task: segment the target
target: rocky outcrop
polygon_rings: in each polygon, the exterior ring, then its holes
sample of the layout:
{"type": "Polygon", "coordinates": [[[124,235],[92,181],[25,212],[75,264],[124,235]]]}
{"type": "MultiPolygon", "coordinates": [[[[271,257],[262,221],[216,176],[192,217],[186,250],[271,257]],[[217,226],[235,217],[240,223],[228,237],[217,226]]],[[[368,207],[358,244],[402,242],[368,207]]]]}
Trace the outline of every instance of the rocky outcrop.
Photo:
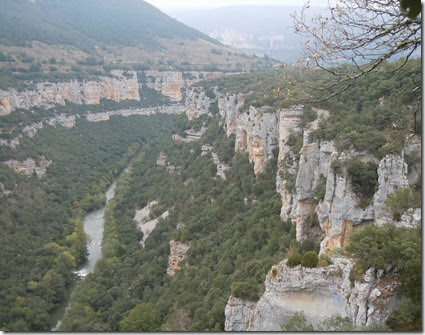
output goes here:
{"type": "Polygon", "coordinates": [[[374,196],[374,202],[373,204],[375,213],[374,217],[375,221],[378,225],[383,225],[384,223],[393,221],[393,220],[385,204],[385,200],[389,197],[388,196],[394,193],[398,187],[405,187],[410,186],[407,177],[408,167],[403,158],[395,155],[386,155],[381,161],[378,168],[379,186],[377,191],[374,196]]]}
{"type": "Polygon", "coordinates": [[[419,175],[420,177],[422,167],[421,156],[421,137],[417,134],[409,136],[406,140],[402,155],[405,161],[408,165],[408,173],[407,177],[410,185],[415,184],[418,180],[419,175]]]}
{"type": "Polygon", "coordinates": [[[194,131],[196,130],[190,129],[185,131],[185,137],[181,136],[178,134],[174,134],[172,135],[172,139],[177,142],[189,142],[196,141],[200,140],[202,136],[205,132],[207,129],[208,128],[203,126],[199,131],[194,131]]]}
{"type": "Polygon", "coordinates": [[[223,179],[225,180],[226,178],[225,172],[229,167],[229,166],[223,163],[221,163],[216,153],[212,153],[212,157],[213,161],[217,168],[217,175],[223,179]]]}
{"type": "Polygon", "coordinates": [[[186,90],[186,100],[185,98],[186,115],[189,120],[196,118],[203,114],[208,114],[210,105],[213,101],[211,98],[207,97],[204,90],[200,88],[191,88],[186,90]]]}
{"type": "Polygon", "coordinates": [[[228,113],[230,120],[226,120],[227,130],[227,135],[236,134],[235,145],[235,151],[248,152],[250,162],[254,162],[254,173],[257,175],[265,172],[268,160],[273,157],[273,149],[277,147],[278,143],[278,118],[276,113],[265,112],[271,108],[265,107],[258,109],[252,107],[245,113],[240,114],[233,120],[234,113],[228,113]]]}
{"type": "Polygon", "coordinates": [[[155,200],[140,210],[136,211],[134,218],[138,228],[143,232],[143,237],[140,243],[143,248],[145,247],[145,242],[150,234],[155,228],[160,218],[164,219],[168,217],[169,213],[167,210],[158,217],[151,220],[150,215],[152,207],[156,205],[159,202],[155,200]]]}
{"type": "Polygon", "coordinates": [[[185,86],[185,81],[183,80],[183,76],[181,72],[165,71],[162,72],[158,71],[145,71],[146,80],[146,84],[149,88],[154,89],[159,92],[163,95],[168,97],[174,101],[180,101],[182,97],[181,93],[181,89],[185,86]]]}
{"type": "Polygon", "coordinates": [[[169,97],[173,101],[182,101],[182,89],[188,87],[198,81],[205,79],[211,79],[220,77],[225,74],[221,72],[205,72],[189,71],[185,72],[171,71],[144,71],[146,86],[159,92],[163,95],[169,97]]]}
{"type": "Polygon", "coordinates": [[[399,283],[398,278],[391,274],[385,274],[381,271],[377,272],[372,268],[367,271],[362,282],[356,282],[352,285],[349,278],[350,271],[353,265],[351,260],[336,254],[332,259],[333,264],[323,268],[306,268],[299,265],[293,268],[288,267],[285,260],[272,268],[265,280],[265,291],[258,302],[254,303],[231,297],[225,309],[225,330],[230,331],[236,330],[245,331],[280,331],[282,325],[296,312],[302,311],[309,322],[315,325],[322,323],[324,319],[337,315],[348,318],[358,327],[370,325],[374,323],[384,323],[397,304],[395,290],[399,283]]]}
{"type": "Polygon", "coordinates": [[[230,136],[236,134],[236,124],[240,114],[239,109],[243,106],[245,94],[223,95],[216,91],[217,100],[217,104],[219,111],[220,116],[222,117],[225,123],[224,126],[227,136],[230,136]]]}
{"type": "Polygon", "coordinates": [[[278,167],[276,179],[276,190],[281,195],[282,203],[281,212],[280,216],[283,221],[286,221],[290,219],[290,213],[295,204],[296,199],[293,195],[291,188],[287,185],[289,181],[286,177],[296,175],[298,167],[298,162],[295,158],[295,154],[291,149],[287,143],[290,134],[300,131],[299,124],[301,120],[303,112],[303,106],[301,105],[290,108],[280,110],[279,115],[279,121],[278,144],[279,151],[278,158],[278,167]]]}
{"type": "Polygon", "coordinates": [[[75,119],[81,117],[78,115],[71,115],[61,114],[57,115],[48,121],[48,124],[52,126],[60,125],[61,126],[70,129],[75,127],[75,119]]]}
{"type": "Polygon", "coordinates": [[[248,327],[249,323],[249,319],[256,306],[255,302],[233,297],[231,296],[228,301],[225,308],[225,314],[226,318],[225,325],[225,331],[246,331],[248,327]]]}
{"type": "Polygon", "coordinates": [[[140,100],[139,91],[139,85],[134,71],[131,78],[124,77],[121,71],[113,71],[113,77],[99,77],[99,81],[74,81],[58,83],[37,83],[34,91],[23,91],[19,92],[13,89],[6,91],[0,90],[0,116],[9,114],[18,108],[27,109],[34,107],[50,108],[57,104],[65,105],[66,101],[77,104],[99,104],[101,99],[109,99],[117,102],[128,99],[133,100],[140,100]]]}
{"type": "MultiPolygon", "coordinates": [[[[365,209],[358,207],[359,199],[357,195],[352,190],[351,184],[345,171],[341,173],[337,173],[330,167],[327,174],[326,190],[325,197],[318,207],[318,215],[320,226],[325,233],[325,237],[321,243],[321,252],[328,253],[336,248],[343,247],[348,240],[349,235],[353,228],[353,226],[372,222],[374,218],[374,211],[373,206],[369,206],[365,209]]],[[[343,160],[346,156],[342,156],[337,159],[343,160]]]]}
{"type": "Polygon", "coordinates": [[[16,172],[28,176],[35,174],[38,178],[42,178],[45,175],[47,167],[53,162],[51,160],[47,160],[44,156],[40,156],[37,161],[31,158],[28,158],[22,162],[15,160],[9,160],[2,163],[6,165],[12,169],[16,172]]]}
{"type": "Polygon", "coordinates": [[[108,121],[111,116],[127,116],[136,115],[147,116],[157,114],[179,114],[184,113],[185,109],[184,106],[178,105],[172,105],[170,106],[162,106],[147,108],[142,108],[122,109],[113,111],[97,113],[88,113],[86,116],[87,121],[91,122],[95,122],[108,121]]]}
{"type": "Polygon", "coordinates": [[[421,208],[411,208],[401,215],[401,217],[400,222],[396,222],[397,227],[398,226],[409,227],[415,227],[421,224],[421,208]]]}
{"type": "Polygon", "coordinates": [[[190,247],[190,245],[172,240],[170,242],[170,253],[168,263],[167,273],[170,277],[174,276],[176,271],[180,270],[181,268],[180,262],[184,261],[186,254],[190,247]]]}
{"type": "Polygon", "coordinates": [[[162,151],[161,151],[156,162],[157,165],[160,166],[166,166],[167,158],[166,154],[162,151]]]}

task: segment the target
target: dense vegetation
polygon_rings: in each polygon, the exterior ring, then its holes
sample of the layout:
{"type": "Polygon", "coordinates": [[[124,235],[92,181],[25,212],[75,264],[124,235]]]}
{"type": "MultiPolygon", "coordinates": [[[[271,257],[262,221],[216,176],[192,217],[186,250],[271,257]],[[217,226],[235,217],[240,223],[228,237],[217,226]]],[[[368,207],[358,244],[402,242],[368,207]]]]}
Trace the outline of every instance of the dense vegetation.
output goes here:
{"type": "Polygon", "coordinates": [[[117,193],[108,212],[106,231],[103,248],[106,256],[97,266],[96,271],[80,283],[75,293],[72,306],[62,323],[62,329],[75,331],[160,330],[224,330],[224,307],[231,292],[236,295],[256,300],[261,292],[264,279],[271,266],[283,258],[288,247],[296,245],[294,225],[280,221],[280,200],[274,189],[275,174],[273,161],[269,166],[272,170],[256,179],[253,173],[253,168],[245,154],[232,155],[233,140],[226,139],[216,120],[211,125],[198,143],[176,143],[168,139],[160,139],[145,150],[139,160],[132,165],[132,172],[117,188],[117,193]],[[170,215],[167,219],[161,220],[145,242],[145,249],[140,248],[141,233],[137,229],[134,220],[135,208],[141,208],[154,199],[160,200],[153,210],[156,216],[169,209],[170,215]],[[168,256],[170,251],[169,243],[171,239],[191,245],[187,257],[187,265],[172,278],[166,274],[168,256]],[[201,145],[210,143],[222,159],[227,159],[231,167],[226,172],[227,179],[223,180],[216,175],[216,168],[209,154],[201,156],[201,145]],[[161,150],[166,154],[168,163],[177,167],[179,172],[169,173],[165,167],[156,165],[156,160],[161,150]]]}
{"type": "Polygon", "coordinates": [[[0,11],[0,43],[11,45],[24,45],[33,40],[39,41],[49,44],[68,44],[89,52],[94,51],[94,45],[101,45],[133,46],[141,44],[159,48],[156,37],[173,38],[180,37],[184,39],[203,39],[215,43],[219,43],[208,36],[169,17],[151,5],[143,1],[76,0],[71,2],[60,0],[49,1],[43,0],[32,1],[22,0],[8,0],[3,2],[0,11]]]}
{"type": "Polygon", "coordinates": [[[0,181],[6,191],[11,191],[10,195],[0,194],[0,218],[0,299],[2,303],[0,307],[0,327],[5,330],[25,331],[30,330],[34,331],[49,330],[53,322],[51,314],[63,299],[67,286],[75,279],[71,271],[85,260],[86,244],[81,219],[85,212],[102,205],[105,199],[103,192],[139,149],[159,132],[169,129],[173,121],[173,116],[158,115],[147,117],[112,117],[109,122],[91,123],[79,118],[74,129],[46,126],[31,139],[25,138],[13,153],[14,157],[22,160],[31,157],[35,159],[42,155],[52,161],[45,176],[40,180],[34,176],[21,176],[0,163],[0,181]]]}

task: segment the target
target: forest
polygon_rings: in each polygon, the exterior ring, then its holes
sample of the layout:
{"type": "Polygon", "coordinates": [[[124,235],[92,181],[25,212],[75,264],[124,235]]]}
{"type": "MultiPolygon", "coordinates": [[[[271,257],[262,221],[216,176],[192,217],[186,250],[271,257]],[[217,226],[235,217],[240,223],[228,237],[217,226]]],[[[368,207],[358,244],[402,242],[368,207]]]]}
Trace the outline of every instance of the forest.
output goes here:
{"type": "Polygon", "coordinates": [[[0,309],[0,322],[2,330],[27,331],[49,330],[56,320],[52,319],[52,313],[63,300],[66,289],[75,279],[72,271],[85,261],[86,253],[86,237],[82,227],[82,219],[85,213],[104,204],[104,191],[116,177],[128,164],[130,160],[146,143],[171,127],[174,117],[162,115],[146,117],[112,117],[109,122],[90,123],[82,119],[77,121],[76,128],[70,129],[59,127],[45,126],[34,137],[23,142],[15,151],[16,158],[38,157],[42,156],[52,161],[46,172],[45,176],[40,179],[34,176],[23,176],[11,170],[4,165],[0,165],[0,182],[9,194],[0,196],[0,206],[2,210],[0,216],[0,247],[1,259],[0,294],[2,303],[0,309]]]}

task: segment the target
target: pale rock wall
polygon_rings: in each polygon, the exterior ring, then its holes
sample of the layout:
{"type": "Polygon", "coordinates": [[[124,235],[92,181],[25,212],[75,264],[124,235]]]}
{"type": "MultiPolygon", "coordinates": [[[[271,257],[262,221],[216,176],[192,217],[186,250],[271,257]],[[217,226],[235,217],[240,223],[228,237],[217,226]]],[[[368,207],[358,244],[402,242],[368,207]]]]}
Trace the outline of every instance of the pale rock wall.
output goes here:
{"type": "Polygon", "coordinates": [[[379,184],[378,189],[374,196],[373,203],[375,213],[374,217],[376,224],[381,225],[393,221],[389,212],[386,208],[385,201],[388,197],[396,191],[398,187],[408,187],[409,183],[407,177],[408,171],[408,167],[403,158],[396,155],[387,155],[380,162],[378,170],[378,180],[379,184]]]}
{"type": "Polygon", "coordinates": [[[288,156],[293,157],[294,155],[287,143],[289,135],[293,132],[299,131],[299,124],[301,120],[303,109],[303,105],[293,106],[294,107],[280,110],[279,115],[278,147],[279,148],[278,161],[278,166],[276,178],[276,190],[281,195],[282,203],[281,213],[280,215],[282,220],[285,221],[289,220],[292,209],[296,207],[296,199],[291,192],[288,191],[286,185],[287,181],[282,177],[284,173],[295,174],[298,168],[298,162],[294,159],[292,160],[292,164],[284,163],[285,157],[288,156]]]}
{"type": "Polygon", "coordinates": [[[211,79],[220,77],[225,74],[222,72],[208,72],[188,71],[184,72],[174,71],[161,71],[149,70],[143,72],[146,77],[146,86],[155,90],[168,97],[173,101],[178,102],[182,100],[182,89],[188,87],[194,83],[204,79],[211,79]]]}
{"type": "Polygon", "coordinates": [[[245,94],[224,95],[216,92],[217,100],[218,107],[220,115],[225,122],[224,127],[227,136],[230,136],[236,134],[236,126],[237,120],[239,116],[239,108],[243,105],[245,94]]]}
{"type": "Polygon", "coordinates": [[[181,105],[172,105],[168,106],[160,106],[156,107],[142,108],[122,109],[113,111],[97,113],[90,113],[86,114],[87,121],[91,122],[95,122],[108,121],[111,116],[125,116],[136,115],[147,116],[157,114],[181,114],[185,112],[185,107],[181,105]]]}
{"type": "Polygon", "coordinates": [[[422,154],[421,149],[421,138],[417,133],[408,137],[405,144],[403,151],[402,156],[409,165],[408,168],[408,173],[407,177],[410,185],[416,183],[419,176],[422,168],[421,161],[422,154]]]}
{"type": "Polygon", "coordinates": [[[185,108],[186,115],[189,120],[193,120],[194,118],[198,118],[200,115],[209,113],[209,108],[213,100],[206,96],[205,92],[201,89],[197,88],[190,88],[186,90],[185,108]]]}
{"type": "Polygon", "coordinates": [[[137,226],[143,233],[143,237],[140,243],[143,248],[145,247],[145,242],[150,234],[155,228],[160,218],[164,219],[168,217],[170,211],[166,211],[156,218],[150,220],[150,214],[152,207],[156,205],[159,202],[155,200],[152,201],[146,206],[140,210],[136,211],[135,215],[133,220],[135,221],[137,226]]]}
{"type": "Polygon", "coordinates": [[[399,284],[397,277],[389,275],[383,280],[383,271],[376,273],[373,267],[366,272],[363,283],[355,282],[353,287],[348,277],[353,264],[351,260],[336,254],[332,259],[333,264],[322,268],[306,268],[299,265],[293,268],[288,267],[285,260],[272,268],[265,280],[265,292],[256,303],[230,297],[229,301],[225,309],[226,320],[225,325],[225,331],[280,331],[282,325],[296,312],[303,311],[308,321],[315,325],[322,323],[324,319],[337,315],[350,318],[356,326],[366,326],[377,322],[384,323],[396,305],[395,289],[399,284]]]}
{"type": "Polygon", "coordinates": [[[121,75],[121,71],[114,71],[113,74],[117,77],[99,77],[99,81],[84,81],[82,82],[74,81],[59,83],[40,83],[36,84],[36,89],[32,91],[25,91],[19,92],[13,89],[6,91],[0,90],[0,115],[8,115],[18,108],[28,109],[35,107],[51,108],[56,104],[64,105],[66,100],[76,104],[99,104],[101,99],[109,99],[117,102],[128,99],[135,100],[140,100],[139,91],[139,86],[135,71],[132,78],[127,78],[121,75]]]}
{"type": "Polygon", "coordinates": [[[159,92],[163,95],[168,97],[174,101],[180,101],[182,98],[181,89],[186,86],[183,77],[182,72],[166,71],[145,71],[145,75],[147,78],[146,84],[149,88],[154,89],[159,92]]]}
{"type": "Polygon", "coordinates": [[[249,318],[256,306],[255,302],[233,297],[231,296],[228,301],[225,308],[225,313],[226,317],[225,324],[225,331],[246,331],[249,323],[249,318]]]}
{"type": "Polygon", "coordinates": [[[224,180],[226,179],[225,171],[230,168],[229,167],[229,166],[221,162],[220,161],[217,154],[215,153],[211,153],[213,161],[217,168],[217,175],[224,180]]]}
{"type": "Polygon", "coordinates": [[[235,145],[235,151],[248,152],[250,162],[254,162],[254,170],[255,176],[265,172],[268,160],[274,156],[272,150],[278,146],[278,118],[276,113],[265,113],[266,107],[259,109],[251,107],[246,113],[239,114],[235,121],[235,125],[234,129],[236,134],[235,145]]]}
{"type": "Polygon", "coordinates": [[[28,176],[32,175],[35,173],[39,179],[45,175],[47,167],[53,162],[51,160],[47,160],[44,156],[40,156],[37,161],[31,158],[28,158],[22,162],[15,160],[10,160],[3,162],[3,163],[16,172],[28,176]]]}
{"type": "MultiPolygon", "coordinates": [[[[345,171],[339,174],[335,173],[330,166],[327,173],[326,191],[324,200],[319,203],[317,212],[320,226],[325,233],[325,237],[321,243],[321,253],[328,253],[334,249],[339,248],[344,246],[354,225],[373,222],[374,217],[373,205],[363,209],[357,206],[359,199],[357,195],[352,190],[351,184],[348,179],[345,171]]],[[[341,155],[338,159],[344,159],[345,155],[341,155]]]]}

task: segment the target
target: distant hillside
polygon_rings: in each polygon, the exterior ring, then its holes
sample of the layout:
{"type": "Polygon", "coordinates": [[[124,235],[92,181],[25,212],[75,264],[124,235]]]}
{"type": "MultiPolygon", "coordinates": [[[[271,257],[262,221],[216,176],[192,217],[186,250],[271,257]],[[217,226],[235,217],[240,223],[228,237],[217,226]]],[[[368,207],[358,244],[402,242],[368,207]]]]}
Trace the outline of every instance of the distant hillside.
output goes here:
{"type": "Polygon", "coordinates": [[[59,0],[7,0],[2,2],[0,9],[0,42],[9,45],[24,45],[27,41],[36,40],[49,44],[65,44],[72,45],[86,51],[94,51],[94,43],[106,45],[131,46],[142,44],[154,46],[158,44],[155,40],[156,37],[172,38],[179,37],[192,40],[203,39],[215,44],[220,44],[216,40],[169,17],[153,6],[143,1],[125,0],[75,0],[71,1],[59,0]]]}
{"type": "MultiPolygon", "coordinates": [[[[287,62],[294,62],[301,57],[301,51],[305,40],[294,32],[292,26],[292,19],[290,15],[301,8],[300,6],[233,6],[204,10],[184,10],[169,12],[171,16],[186,24],[199,30],[218,40],[224,44],[237,48],[241,51],[262,56],[265,55],[287,62]]],[[[319,12],[320,8],[313,9],[312,12],[319,12]]]]}
{"type": "Polygon", "coordinates": [[[137,64],[156,69],[211,69],[235,71],[250,70],[253,63],[258,61],[225,46],[207,35],[185,25],[170,17],[151,5],[141,0],[2,0],[0,8],[0,67],[14,66],[29,69],[31,65],[39,61],[44,73],[48,70],[48,66],[43,68],[42,63],[48,62],[58,68],[59,72],[68,72],[71,66],[79,62],[84,65],[115,64],[137,64]],[[15,63],[6,65],[2,62],[15,63]]]}

